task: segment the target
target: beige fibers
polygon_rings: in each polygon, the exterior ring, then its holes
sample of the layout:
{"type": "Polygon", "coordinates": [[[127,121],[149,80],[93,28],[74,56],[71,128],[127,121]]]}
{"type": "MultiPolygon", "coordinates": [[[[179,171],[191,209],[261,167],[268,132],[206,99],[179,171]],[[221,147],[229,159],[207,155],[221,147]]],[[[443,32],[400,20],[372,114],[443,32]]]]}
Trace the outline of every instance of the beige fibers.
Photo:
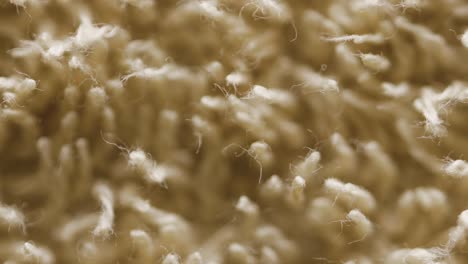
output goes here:
{"type": "Polygon", "coordinates": [[[0,0],[0,264],[128,264],[310,264],[468,264],[468,0],[0,0]]]}

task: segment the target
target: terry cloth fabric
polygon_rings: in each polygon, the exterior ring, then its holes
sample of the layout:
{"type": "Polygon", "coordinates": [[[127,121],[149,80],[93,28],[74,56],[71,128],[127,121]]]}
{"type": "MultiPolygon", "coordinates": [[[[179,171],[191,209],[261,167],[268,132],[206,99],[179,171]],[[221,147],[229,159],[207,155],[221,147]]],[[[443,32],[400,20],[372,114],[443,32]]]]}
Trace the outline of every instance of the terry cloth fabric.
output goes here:
{"type": "Polygon", "coordinates": [[[468,118],[468,2],[464,0],[58,0],[0,0],[0,263],[11,264],[31,263],[44,264],[60,263],[101,264],[129,263],[198,264],[283,264],[335,263],[358,264],[468,264],[468,118]]]}

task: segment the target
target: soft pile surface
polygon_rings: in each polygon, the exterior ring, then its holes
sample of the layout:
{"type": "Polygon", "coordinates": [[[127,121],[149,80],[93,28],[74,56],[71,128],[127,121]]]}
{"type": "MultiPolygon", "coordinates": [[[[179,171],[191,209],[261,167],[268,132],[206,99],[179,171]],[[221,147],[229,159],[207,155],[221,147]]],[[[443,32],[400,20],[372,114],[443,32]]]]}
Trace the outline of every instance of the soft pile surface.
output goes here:
{"type": "Polygon", "coordinates": [[[56,263],[271,264],[290,263],[403,264],[468,263],[468,148],[468,2],[464,0],[52,0],[0,0],[0,263],[56,263]]]}

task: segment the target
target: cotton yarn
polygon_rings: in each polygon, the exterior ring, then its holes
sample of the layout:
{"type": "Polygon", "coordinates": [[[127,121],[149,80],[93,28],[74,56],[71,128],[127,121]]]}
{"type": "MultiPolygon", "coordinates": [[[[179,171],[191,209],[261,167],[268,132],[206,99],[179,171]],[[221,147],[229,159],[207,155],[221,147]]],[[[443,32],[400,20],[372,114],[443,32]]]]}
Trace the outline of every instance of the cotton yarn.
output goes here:
{"type": "Polygon", "coordinates": [[[282,263],[415,264],[467,263],[468,204],[468,3],[464,0],[132,0],[0,0],[0,262],[7,264],[32,263],[44,264],[61,263],[268,264],[282,263]]]}

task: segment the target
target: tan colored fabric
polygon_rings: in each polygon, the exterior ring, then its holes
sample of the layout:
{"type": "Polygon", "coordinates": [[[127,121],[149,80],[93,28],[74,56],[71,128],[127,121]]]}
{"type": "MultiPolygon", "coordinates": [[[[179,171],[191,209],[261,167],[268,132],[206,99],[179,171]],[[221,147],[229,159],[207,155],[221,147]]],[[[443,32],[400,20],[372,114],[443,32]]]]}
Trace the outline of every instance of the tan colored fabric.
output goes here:
{"type": "Polygon", "coordinates": [[[261,264],[290,263],[403,264],[468,263],[466,238],[468,233],[468,150],[468,2],[462,0],[94,0],[0,0],[0,263],[68,263],[261,264]]]}

